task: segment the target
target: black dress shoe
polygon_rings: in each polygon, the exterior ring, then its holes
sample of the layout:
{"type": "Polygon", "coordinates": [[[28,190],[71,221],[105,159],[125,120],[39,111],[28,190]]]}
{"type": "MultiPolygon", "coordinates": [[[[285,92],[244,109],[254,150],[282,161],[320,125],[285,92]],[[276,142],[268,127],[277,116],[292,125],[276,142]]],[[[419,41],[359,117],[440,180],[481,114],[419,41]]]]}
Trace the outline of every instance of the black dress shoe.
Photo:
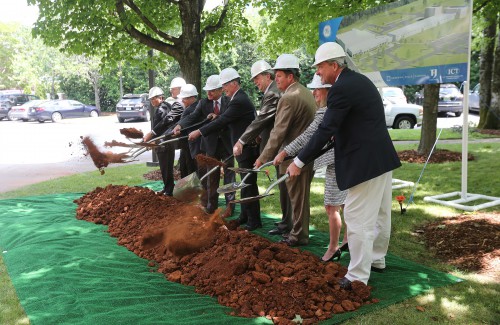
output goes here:
{"type": "Polygon", "coordinates": [[[267,233],[270,235],[281,235],[285,232],[284,231],[278,228],[276,228],[271,230],[267,233]]]}
{"type": "Polygon", "coordinates": [[[371,265],[371,270],[372,272],[383,273],[385,272],[385,268],[380,268],[372,266],[371,265]]]}
{"type": "Polygon", "coordinates": [[[339,248],[341,252],[349,251],[349,246],[347,241],[346,243],[345,243],[339,248]]]}
{"type": "Polygon", "coordinates": [[[334,261],[335,259],[340,260],[341,254],[342,256],[342,252],[339,248],[329,259],[325,260],[324,261],[321,257],[321,261],[326,263],[327,262],[334,261]]]}
{"type": "Polygon", "coordinates": [[[299,241],[293,240],[289,238],[288,238],[278,241],[281,243],[283,243],[290,247],[295,247],[299,246],[308,245],[305,243],[300,243],[299,241]]]}
{"type": "Polygon", "coordinates": [[[274,222],[274,224],[276,227],[280,225],[279,224],[282,222],[274,222]]]}
{"type": "Polygon", "coordinates": [[[258,228],[262,228],[262,224],[257,224],[259,225],[254,225],[252,226],[248,225],[243,228],[248,231],[252,231],[258,229],[258,228]]]}
{"type": "Polygon", "coordinates": [[[243,224],[247,223],[248,219],[246,219],[238,218],[237,220],[240,225],[243,224]]]}
{"type": "Polygon", "coordinates": [[[342,289],[347,290],[352,290],[351,281],[345,277],[341,278],[338,283],[342,289]]]}

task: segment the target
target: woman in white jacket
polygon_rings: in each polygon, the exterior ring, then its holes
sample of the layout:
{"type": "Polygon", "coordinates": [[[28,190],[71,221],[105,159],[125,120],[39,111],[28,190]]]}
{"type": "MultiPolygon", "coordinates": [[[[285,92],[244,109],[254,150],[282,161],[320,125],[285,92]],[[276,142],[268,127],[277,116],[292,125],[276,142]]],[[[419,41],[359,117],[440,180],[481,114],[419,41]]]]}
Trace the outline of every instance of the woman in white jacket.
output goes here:
{"type": "MultiPolygon", "coordinates": [[[[347,191],[342,191],[338,188],[336,179],[334,162],[335,158],[333,148],[314,161],[314,171],[327,165],[326,174],[324,200],[325,207],[329,220],[329,245],[327,250],[321,259],[322,261],[327,262],[336,259],[340,259],[342,251],[348,251],[347,231],[344,231],[344,237],[340,248],[338,245],[342,222],[340,214],[340,210],[343,206],[345,199],[347,195],[347,191]]],[[[324,113],[326,109],[326,102],[328,91],[331,86],[330,84],[322,84],[319,76],[315,74],[311,83],[306,86],[312,90],[318,107],[314,120],[304,132],[280,152],[274,159],[274,165],[279,165],[288,156],[293,156],[299,153],[302,148],[310,139],[322,121],[324,113]]]]}

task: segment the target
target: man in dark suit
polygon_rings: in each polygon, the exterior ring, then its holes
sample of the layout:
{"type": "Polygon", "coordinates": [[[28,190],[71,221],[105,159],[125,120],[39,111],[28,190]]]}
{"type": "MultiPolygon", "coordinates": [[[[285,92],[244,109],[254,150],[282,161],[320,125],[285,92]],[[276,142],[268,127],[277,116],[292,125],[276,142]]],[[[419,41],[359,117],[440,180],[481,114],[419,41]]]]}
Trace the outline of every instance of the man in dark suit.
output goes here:
{"type": "MultiPolygon", "coordinates": [[[[179,135],[182,129],[187,128],[192,125],[203,121],[212,119],[224,113],[227,109],[229,100],[226,96],[222,96],[222,87],[218,75],[211,75],[207,80],[204,89],[207,93],[207,98],[199,101],[197,106],[191,114],[180,120],[174,129],[174,134],[179,135]]],[[[224,160],[231,155],[232,145],[228,129],[221,129],[200,138],[200,144],[200,153],[219,160],[224,160]]],[[[218,207],[218,190],[220,179],[220,170],[216,170],[201,182],[204,192],[201,197],[201,204],[207,213],[213,213],[218,207]]],[[[231,184],[235,182],[235,172],[226,168],[230,167],[234,167],[234,159],[227,160],[224,170],[224,184],[231,184]]],[[[231,216],[234,210],[234,204],[228,203],[235,199],[235,193],[225,193],[226,205],[225,216],[231,216]]],[[[198,176],[201,178],[208,170],[212,169],[205,166],[198,166],[198,176]]]]}
{"type": "Polygon", "coordinates": [[[345,289],[351,289],[351,281],[357,280],[367,284],[371,271],[383,272],[385,268],[385,258],[388,248],[391,226],[392,176],[392,170],[402,166],[387,130],[382,99],[376,87],[367,77],[348,69],[345,64],[345,52],[338,43],[329,42],[321,45],[316,52],[314,65],[323,83],[333,84],[328,94],[327,107],[322,123],[311,139],[287,170],[291,177],[299,174],[303,163],[316,153],[333,137],[335,142],[335,169],[340,190],[349,190],[345,203],[344,216],[348,231],[349,248],[351,259],[346,276],[339,281],[340,286],[345,289]]]}
{"type": "MultiPolygon", "coordinates": [[[[158,87],[151,87],[149,94],[149,98],[154,111],[153,114],[152,123],[153,127],[151,131],[144,136],[143,141],[146,142],[155,137],[159,136],[175,125],[182,115],[183,107],[179,105],[174,107],[167,103],[164,96],[163,90],[158,87]]],[[[165,195],[172,196],[173,194],[174,182],[174,173],[173,171],[175,155],[175,145],[171,144],[167,144],[155,149],[158,159],[164,187],[161,193],[165,195]]]]}
{"type": "MultiPolygon", "coordinates": [[[[227,109],[218,117],[208,124],[189,134],[189,139],[193,140],[202,135],[206,136],[223,129],[228,129],[230,133],[230,138],[233,146],[235,144],[248,126],[255,119],[256,113],[255,108],[247,94],[240,87],[240,77],[234,68],[228,68],[221,71],[220,76],[220,81],[225,93],[230,99],[227,109]]],[[[260,215],[260,205],[259,201],[241,204],[241,213],[239,219],[240,223],[247,223],[245,229],[251,231],[256,229],[262,227],[260,215]]],[[[253,164],[258,154],[258,148],[255,146],[245,146],[237,159],[240,168],[253,168],[253,164]]],[[[249,186],[241,189],[241,198],[252,197],[259,195],[257,184],[257,176],[254,172],[247,180],[249,186]]],[[[243,173],[241,177],[246,176],[243,173]]]]}
{"type": "MultiPolygon", "coordinates": [[[[200,139],[191,143],[186,139],[179,141],[178,146],[180,148],[179,165],[181,179],[195,172],[197,168],[195,157],[200,151],[200,147],[201,143],[200,139]]],[[[185,108],[181,117],[181,120],[192,113],[193,113],[198,103],[198,92],[195,86],[191,84],[182,85],[180,92],[177,97],[182,101],[182,103],[185,108]]]]}
{"type": "MultiPolygon", "coordinates": [[[[259,113],[256,118],[247,128],[244,133],[236,143],[233,148],[233,153],[236,157],[241,154],[244,145],[259,138],[260,153],[263,151],[267,143],[274,124],[278,102],[281,96],[281,94],[274,80],[274,73],[269,64],[263,60],[259,60],[252,65],[251,70],[251,76],[252,80],[259,90],[264,94],[262,98],[259,113]]],[[[282,220],[276,224],[276,228],[269,231],[269,235],[280,235],[289,232],[292,221],[292,210],[290,198],[287,191],[286,184],[283,182],[278,185],[280,192],[280,204],[282,212],[282,220]]],[[[279,171],[279,167],[276,167],[276,172],[279,178],[282,176],[279,171]]]]}

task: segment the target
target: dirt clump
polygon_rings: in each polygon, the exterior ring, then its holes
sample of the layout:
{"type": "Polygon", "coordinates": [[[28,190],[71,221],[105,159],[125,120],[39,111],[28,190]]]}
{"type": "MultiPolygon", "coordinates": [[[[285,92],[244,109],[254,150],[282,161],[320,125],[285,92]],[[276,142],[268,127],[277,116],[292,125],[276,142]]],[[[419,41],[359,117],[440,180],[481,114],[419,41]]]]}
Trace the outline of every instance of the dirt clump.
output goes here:
{"type": "Polygon", "coordinates": [[[419,234],[425,238],[426,245],[439,259],[464,271],[473,272],[488,276],[500,281],[500,214],[496,212],[488,213],[465,214],[455,217],[449,218],[439,221],[430,223],[417,230],[417,234],[419,234]]]}
{"type": "Polygon", "coordinates": [[[199,206],[178,201],[174,198],[157,194],[146,188],[109,185],[105,188],[97,188],[75,201],[78,205],[76,218],[108,226],[108,232],[118,239],[118,243],[141,257],[149,260],[148,265],[163,273],[168,280],[196,287],[196,292],[217,297],[219,303],[232,308],[232,315],[246,317],[264,316],[278,324],[289,324],[299,314],[305,323],[311,324],[330,318],[335,314],[355,310],[365,304],[376,303],[377,299],[370,299],[371,288],[355,280],[352,292],[341,289],[337,283],[347,272],[346,268],[334,262],[322,263],[319,258],[311,253],[277,243],[232,226],[220,218],[217,212],[212,215],[205,214],[199,206]]]}
{"type": "Polygon", "coordinates": [[[225,167],[226,165],[222,162],[216,159],[202,154],[198,154],[195,158],[198,166],[201,167],[214,168],[212,167],[218,166],[225,167]]]}
{"type": "MultiPolygon", "coordinates": [[[[444,149],[438,149],[433,152],[429,161],[429,163],[435,163],[454,162],[462,160],[462,152],[455,152],[444,149]]],[[[428,155],[421,155],[415,150],[405,150],[401,151],[398,151],[398,155],[401,161],[412,163],[424,163],[428,160],[428,155]]],[[[474,160],[474,156],[472,154],[468,154],[468,161],[474,160]]]]}
{"type": "Polygon", "coordinates": [[[114,153],[109,151],[107,152],[101,152],[95,144],[90,137],[87,136],[82,138],[82,144],[86,150],[86,154],[90,156],[93,161],[94,165],[98,168],[102,176],[105,173],[104,168],[108,166],[111,163],[125,163],[128,156],[126,153],[114,153]]]}
{"type": "Polygon", "coordinates": [[[132,145],[125,143],[114,140],[111,141],[106,141],[104,144],[105,147],[129,147],[132,145]]]}
{"type": "Polygon", "coordinates": [[[121,134],[128,138],[137,139],[141,139],[145,136],[144,135],[142,131],[135,128],[123,128],[119,130],[121,134]]]}

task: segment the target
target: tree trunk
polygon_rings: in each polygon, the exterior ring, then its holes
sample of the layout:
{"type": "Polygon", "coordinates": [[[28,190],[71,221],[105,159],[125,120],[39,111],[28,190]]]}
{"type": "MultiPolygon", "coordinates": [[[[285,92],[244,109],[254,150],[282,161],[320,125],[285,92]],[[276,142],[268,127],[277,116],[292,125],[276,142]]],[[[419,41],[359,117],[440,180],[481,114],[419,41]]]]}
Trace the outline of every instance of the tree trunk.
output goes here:
{"type": "Polygon", "coordinates": [[[421,136],[419,145],[418,149],[418,153],[422,155],[428,155],[430,152],[436,140],[437,118],[438,108],[439,92],[440,84],[426,84],[424,87],[423,118],[421,132],[421,136]]]}
{"type": "Polygon", "coordinates": [[[492,79],[495,45],[496,27],[497,21],[496,15],[489,18],[485,17],[490,23],[483,31],[483,35],[486,42],[484,46],[481,50],[480,61],[480,72],[479,70],[480,78],[480,101],[479,105],[480,109],[479,113],[480,117],[478,128],[484,128],[487,119],[487,115],[491,102],[492,79]]]}
{"type": "Polygon", "coordinates": [[[486,119],[482,126],[485,129],[500,129],[500,33],[497,33],[497,39],[496,46],[494,55],[495,57],[493,68],[491,88],[491,102],[486,114],[486,119]]]}
{"type": "Polygon", "coordinates": [[[185,56],[177,58],[176,59],[179,64],[181,71],[186,82],[192,84],[197,88],[199,93],[201,94],[201,42],[197,48],[193,46],[188,50],[185,56]]]}

